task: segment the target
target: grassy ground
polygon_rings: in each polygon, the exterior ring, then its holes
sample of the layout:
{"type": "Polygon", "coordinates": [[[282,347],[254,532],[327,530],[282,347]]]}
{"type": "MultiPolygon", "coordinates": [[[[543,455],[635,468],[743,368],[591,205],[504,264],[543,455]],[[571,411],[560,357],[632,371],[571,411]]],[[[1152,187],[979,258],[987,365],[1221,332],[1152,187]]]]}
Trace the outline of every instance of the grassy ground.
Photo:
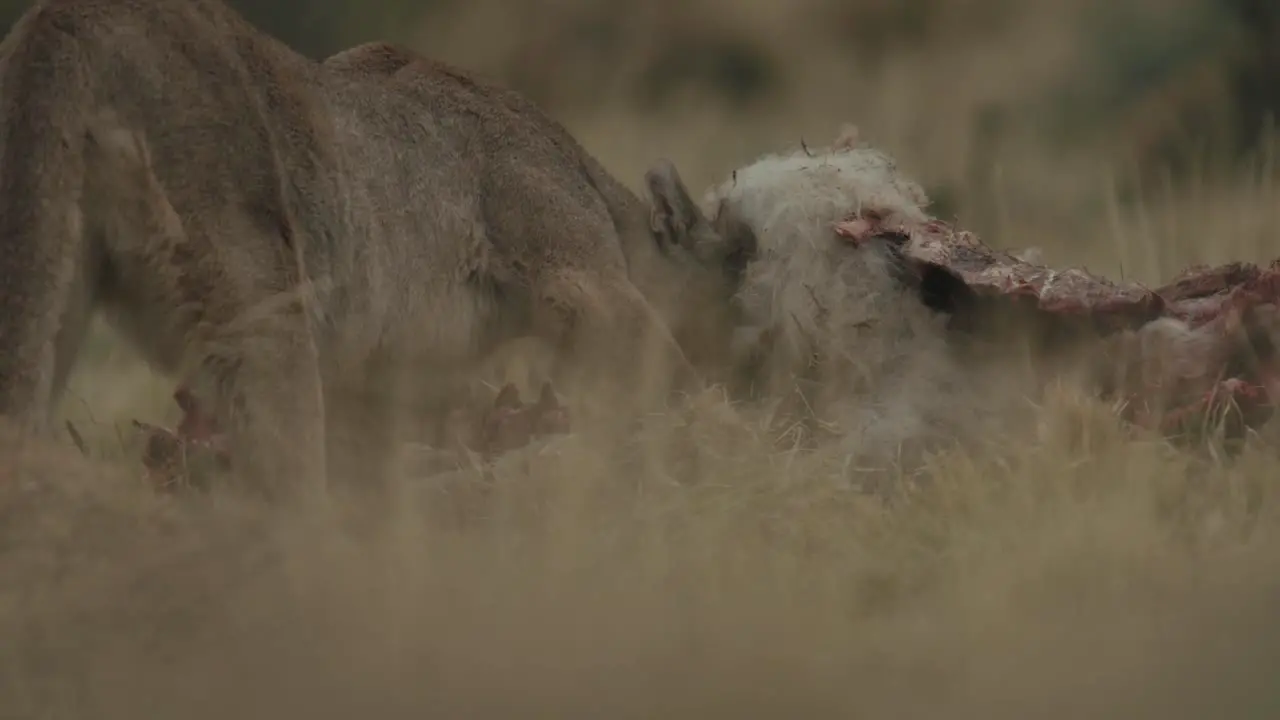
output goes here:
{"type": "Polygon", "coordinates": [[[484,498],[473,475],[414,484],[376,538],[353,539],[326,516],[282,517],[224,495],[192,500],[157,499],[138,481],[137,468],[82,460],[71,450],[8,447],[0,493],[0,690],[13,717],[420,717],[434,711],[453,717],[1106,717],[1127,718],[1272,717],[1280,701],[1272,679],[1280,664],[1280,634],[1272,602],[1277,586],[1275,450],[1259,440],[1231,465],[1184,455],[1122,429],[1103,408],[1065,389],[1052,391],[1027,433],[936,457],[927,472],[897,486],[891,503],[852,490],[842,458],[828,450],[779,451],[761,430],[710,396],[628,438],[602,437],[590,429],[501,459],[484,498]]]}
{"type": "MultiPolygon", "coordinates": [[[[842,458],[827,450],[781,451],[758,425],[711,395],[625,439],[591,429],[501,460],[487,498],[461,493],[482,512],[463,523],[454,510],[462,475],[449,494],[420,482],[376,538],[352,539],[326,516],[281,517],[226,496],[196,501],[155,498],[139,481],[127,434],[129,419],[172,421],[169,388],[103,333],[92,345],[63,410],[91,440],[94,462],[66,447],[22,448],[0,432],[0,717],[92,718],[498,717],[1271,718],[1280,710],[1280,628],[1273,605],[1280,592],[1275,446],[1263,433],[1231,464],[1183,454],[1121,428],[1106,409],[1066,387],[1051,390],[1025,432],[936,457],[925,474],[901,481],[891,505],[851,490],[842,458]]],[[[1052,13],[988,40],[900,56],[870,79],[821,56],[791,68],[789,103],[740,112],[690,102],[640,116],[620,99],[563,116],[590,147],[631,184],[658,154],[675,158],[694,187],[704,185],[752,155],[803,136],[825,138],[850,119],[930,183],[965,179],[975,118],[985,96],[1033,86],[1075,47],[1059,37],[1052,13]],[[949,67],[964,81],[943,81],[949,67]]],[[[987,228],[997,244],[1041,245],[1050,259],[1156,280],[1193,261],[1269,258],[1280,253],[1274,221],[1280,203],[1271,162],[1230,176],[1208,175],[1181,193],[1145,186],[1139,202],[1123,204],[1118,156],[1079,154],[1069,162],[1049,147],[1015,137],[991,167],[987,228]]],[[[768,3],[753,3],[733,21],[769,27],[768,3]]]]}
{"type": "MultiPolygon", "coordinates": [[[[418,717],[432,710],[467,717],[1005,717],[1272,717],[1280,698],[1271,678],[1280,667],[1280,633],[1270,601],[1279,587],[1274,445],[1261,437],[1229,465],[1179,453],[1119,427],[1107,409],[1064,388],[1052,390],[1026,433],[940,456],[887,504],[851,490],[842,458],[827,450],[780,451],[748,415],[732,416],[713,395],[627,439],[582,432],[502,461],[478,520],[457,521],[455,498],[423,483],[376,540],[352,540],[324,517],[279,518],[226,497],[196,502],[155,499],[137,480],[137,466],[83,461],[67,448],[13,452],[0,493],[0,677],[7,715],[52,717],[418,717]]],[[[1177,264],[1198,256],[1249,256],[1252,246],[1194,245],[1197,237],[1236,242],[1215,217],[1258,232],[1270,210],[1261,183],[1239,192],[1220,187],[1200,201],[1149,209],[1183,245],[1157,245],[1140,216],[1114,222],[1133,263],[1177,264]]],[[[128,418],[171,419],[166,386],[105,339],[100,356],[77,375],[68,409],[99,454],[121,458],[128,418]]],[[[1075,249],[1046,243],[1061,258],[1075,249]]]]}

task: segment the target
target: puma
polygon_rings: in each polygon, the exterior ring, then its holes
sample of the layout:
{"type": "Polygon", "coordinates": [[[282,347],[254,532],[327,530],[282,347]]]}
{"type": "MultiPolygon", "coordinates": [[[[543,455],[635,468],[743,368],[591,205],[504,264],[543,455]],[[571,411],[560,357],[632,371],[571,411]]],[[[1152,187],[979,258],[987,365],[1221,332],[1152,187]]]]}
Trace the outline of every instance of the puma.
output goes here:
{"type": "Polygon", "coordinates": [[[673,201],[659,182],[650,204],[615,179],[554,120],[517,94],[386,44],[365,45],[316,62],[259,31],[219,0],[43,0],[26,13],[0,44],[0,413],[33,430],[46,429],[93,315],[99,311],[162,373],[206,392],[227,433],[234,473],[273,497],[322,494],[329,476],[383,477],[401,382],[443,383],[510,339],[533,335],[553,343],[571,363],[604,371],[629,388],[647,367],[645,347],[657,346],[668,384],[698,382],[681,344],[707,331],[713,313],[691,312],[719,296],[722,242],[703,245],[673,230],[673,201]]]}

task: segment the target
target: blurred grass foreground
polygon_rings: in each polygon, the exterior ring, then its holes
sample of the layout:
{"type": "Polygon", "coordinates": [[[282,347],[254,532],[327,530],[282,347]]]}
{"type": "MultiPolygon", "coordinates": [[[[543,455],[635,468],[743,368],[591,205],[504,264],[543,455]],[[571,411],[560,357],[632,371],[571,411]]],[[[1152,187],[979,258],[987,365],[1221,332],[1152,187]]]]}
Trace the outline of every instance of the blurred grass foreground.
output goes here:
{"type": "MultiPolygon", "coordinates": [[[[86,435],[92,460],[67,447],[32,447],[0,434],[0,718],[611,718],[1280,718],[1280,522],[1275,428],[1264,428],[1234,460],[1177,451],[1121,427],[1109,409],[1065,387],[1051,389],[1024,433],[932,457],[922,473],[895,477],[892,502],[855,490],[843,458],[829,449],[784,449],[712,394],[626,438],[596,438],[588,429],[498,460],[478,511],[459,516],[454,501],[426,484],[376,538],[352,539],[321,518],[278,516],[230,497],[159,498],[140,480],[128,421],[171,422],[170,389],[103,329],[81,363],[62,411],[86,435]]],[[[238,5],[254,21],[313,57],[371,38],[389,38],[490,75],[528,93],[569,126],[623,181],[635,186],[653,159],[670,156],[696,189],[759,154],[806,137],[824,141],[850,120],[941,199],[937,210],[999,245],[1041,246],[1047,260],[1155,282],[1194,262],[1261,261],[1280,255],[1276,158],[1269,117],[1280,100],[1280,10],[1264,0],[713,0],[343,1],[259,0],[238,5]]],[[[12,20],[25,4],[0,4],[12,20]]]]}

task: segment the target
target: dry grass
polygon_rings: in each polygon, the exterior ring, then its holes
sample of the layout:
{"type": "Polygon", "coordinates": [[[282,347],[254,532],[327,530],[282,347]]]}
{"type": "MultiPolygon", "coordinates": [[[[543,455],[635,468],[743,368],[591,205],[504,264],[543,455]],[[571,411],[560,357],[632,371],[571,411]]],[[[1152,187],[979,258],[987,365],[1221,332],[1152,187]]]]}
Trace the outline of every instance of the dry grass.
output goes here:
{"type": "Polygon", "coordinates": [[[927,473],[886,493],[891,502],[853,489],[840,457],[826,450],[781,452],[711,395],[623,440],[583,432],[500,460],[486,498],[471,497],[469,518],[460,521],[455,500],[476,478],[414,482],[376,537],[350,535],[332,518],[282,516],[228,497],[157,500],[136,478],[55,450],[7,447],[0,538],[0,679],[6,715],[26,717],[420,717],[435,711],[454,717],[835,717],[1263,717],[1279,698],[1270,681],[1280,643],[1269,600],[1276,588],[1274,452],[1258,443],[1230,467],[1201,461],[1125,432],[1104,409],[1063,390],[1049,393],[1037,427],[973,451],[938,456],[927,473]]]}
{"type": "MultiPolygon", "coordinates": [[[[1258,437],[1233,464],[1197,459],[1126,431],[1102,408],[1066,388],[1051,391],[1025,433],[936,457],[925,474],[890,483],[889,501],[854,490],[842,458],[827,450],[779,451],[746,413],[735,415],[711,395],[625,439],[583,432],[501,460],[479,518],[459,522],[450,495],[418,482],[375,537],[353,537],[332,517],[279,515],[225,496],[193,500],[154,498],[115,432],[133,418],[172,420],[167,386],[106,340],[81,370],[66,408],[102,459],[87,463],[68,447],[24,448],[0,439],[0,716],[54,718],[219,718],[480,717],[1264,718],[1280,710],[1280,627],[1273,606],[1280,589],[1275,444],[1258,437]]],[[[621,99],[564,118],[629,183],[659,154],[676,158],[692,185],[704,185],[752,155],[802,136],[823,137],[851,119],[925,181],[963,179],[976,115],[988,95],[1028,93],[1081,49],[1064,36],[1049,3],[1028,3],[1026,16],[990,35],[901,53],[868,78],[826,46],[796,52],[808,24],[771,41],[800,58],[786,66],[789,100],[744,114],[693,104],[639,116],[621,99]]],[[[997,241],[1041,245],[1052,262],[1072,261],[1154,280],[1193,260],[1262,259],[1280,253],[1273,221],[1280,199],[1270,166],[1248,177],[1210,180],[1183,196],[1148,187],[1140,205],[1121,207],[1105,180],[1115,165],[1086,156],[1069,164],[1044,147],[1014,137],[993,177],[997,241]]],[[[780,5],[735,2],[734,23],[759,36],[790,24],[780,5]]],[[[519,38],[498,33],[481,50],[496,53],[519,38]]]]}

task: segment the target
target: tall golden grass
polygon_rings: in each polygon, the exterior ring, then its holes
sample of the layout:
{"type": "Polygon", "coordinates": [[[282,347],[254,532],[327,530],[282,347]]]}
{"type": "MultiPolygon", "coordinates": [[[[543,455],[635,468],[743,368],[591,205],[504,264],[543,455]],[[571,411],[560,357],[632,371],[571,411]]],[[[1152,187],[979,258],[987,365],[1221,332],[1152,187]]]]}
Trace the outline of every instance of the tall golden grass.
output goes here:
{"type": "MultiPolygon", "coordinates": [[[[158,498],[141,481],[127,432],[129,419],[172,420],[167,386],[105,333],[76,376],[63,411],[90,440],[92,460],[64,446],[30,447],[0,435],[0,717],[46,718],[609,717],[683,718],[1270,718],[1280,710],[1280,653],[1277,455],[1271,438],[1255,437],[1236,460],[1181,452],[1122,427],[1107,408],[1066,385],[1050,388],[1024,432],[939,454],[912,476],[881,469],[870,493],[832,450],[781,448],[747,409],[732,410],[712,392],[624,437],[579,424],[575,434],[501,458],[483,488],[476,473],[406,481],[404,497],[376,533],[355,536],[326,515],[284,515],[219,492],[208,498],[158,498]]],[[[602,97],[561,115],[586,144],[632,185],[655,156],[671,156],[694,186],[702,186],[753,156],[804,136],[824,139],[849,120],[926,182],[966,182],[977,114],[991,97],[1032,98],[1085,51],[1064,25],[1085,3],[1031,2],[996,28],[902,50],[867,75],[830,43],[805,43],[816,3],[703,1],[655,8],[723,22],[773,49],[786,74],[784,98],[748,112],[689,101],[639,115],[624,97],[602,97]]],[[[989,167],[990,233],[999,244],[1041,245],[1049,259],[1155,280],[1190,262],[1280,256],[1274,220],[1279,200],[1272,157],[1235,176],[1214,175],[1181,190],[1145,186],[1137,203],[1120,202],[1124,162],[1109,154],[1062,153],[1015,132],[989,167]]],[[[521,27],[478,0],[453,26],[423,28],[423,49],[479,67],[520,46],[521,27]]],[[[974,12],[956,4],[954,24],[974,12]]]]}

